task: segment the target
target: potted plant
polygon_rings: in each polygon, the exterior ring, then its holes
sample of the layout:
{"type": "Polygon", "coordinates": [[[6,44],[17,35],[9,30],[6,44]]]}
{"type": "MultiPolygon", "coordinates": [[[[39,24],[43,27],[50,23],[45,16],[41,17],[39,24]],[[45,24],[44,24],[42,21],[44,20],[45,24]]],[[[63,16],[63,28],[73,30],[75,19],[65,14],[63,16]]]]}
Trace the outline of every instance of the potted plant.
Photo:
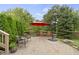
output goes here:
{"type": "Polygon", "coordinates": [[[12,42],[10,45],[10,53],[13,53],[17,51],[17,46],[15,42],[12,42]]]}

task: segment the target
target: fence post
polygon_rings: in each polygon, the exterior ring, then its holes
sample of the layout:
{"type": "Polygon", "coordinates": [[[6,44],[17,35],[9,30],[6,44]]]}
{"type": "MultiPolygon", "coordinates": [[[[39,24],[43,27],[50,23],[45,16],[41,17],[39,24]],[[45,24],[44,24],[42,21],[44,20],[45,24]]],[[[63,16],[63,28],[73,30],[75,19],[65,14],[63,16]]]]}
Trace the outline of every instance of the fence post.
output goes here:
{"type": "Polygon", "coordinates": [[[5,35],[5,51],[7,55],[9,52],[9,35],[5,35]]]}

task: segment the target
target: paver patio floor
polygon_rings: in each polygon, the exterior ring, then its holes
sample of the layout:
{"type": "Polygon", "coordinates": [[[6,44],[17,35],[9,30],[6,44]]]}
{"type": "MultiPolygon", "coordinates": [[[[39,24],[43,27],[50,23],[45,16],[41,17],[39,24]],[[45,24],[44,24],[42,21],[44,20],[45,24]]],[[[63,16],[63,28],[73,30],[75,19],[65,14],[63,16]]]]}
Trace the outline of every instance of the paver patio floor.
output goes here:
{"type": "Polygon", "coordinates": [[[32,37],[30,41],[27,43],[26,48],[23,48],[19,49],[16,53],[10,54],[13,55],[74,55],[79,54],[79,51],[78,51],[70,46],[59,41],[49,41],[48,39],[52,37],[32,37]]]}

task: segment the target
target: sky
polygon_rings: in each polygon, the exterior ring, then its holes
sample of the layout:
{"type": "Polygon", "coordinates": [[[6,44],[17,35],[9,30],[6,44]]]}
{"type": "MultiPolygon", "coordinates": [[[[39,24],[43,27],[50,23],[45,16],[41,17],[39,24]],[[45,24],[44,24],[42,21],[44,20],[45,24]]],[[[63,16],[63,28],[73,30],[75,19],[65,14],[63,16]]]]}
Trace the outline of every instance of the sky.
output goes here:
{"type": "MultiPolygon", "coordinates": [[[[0,4],[0,12],[3,11],[5,11],[9,9],[10,8],[14,8],[18,7],[23,8],[29,12],[36,20],[42,20],[43,19],[43,15],[47,13],[50,8],[56,4],[0,4]]],[[[74,8],[75,9],[79,9],[79,4],[68,4],[68,6],[74,8]]]]}

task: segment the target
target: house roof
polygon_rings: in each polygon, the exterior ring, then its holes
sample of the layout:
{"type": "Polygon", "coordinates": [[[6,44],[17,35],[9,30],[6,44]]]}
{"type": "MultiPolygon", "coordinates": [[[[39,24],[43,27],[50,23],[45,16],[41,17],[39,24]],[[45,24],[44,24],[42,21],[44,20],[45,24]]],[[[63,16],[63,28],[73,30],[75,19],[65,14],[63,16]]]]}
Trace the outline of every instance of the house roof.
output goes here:
{"type": "Polygon", "coordinates": [[[30,24],[33,26],[48,26],[49,24],[41,22],[35,22],[30,24]]]}

